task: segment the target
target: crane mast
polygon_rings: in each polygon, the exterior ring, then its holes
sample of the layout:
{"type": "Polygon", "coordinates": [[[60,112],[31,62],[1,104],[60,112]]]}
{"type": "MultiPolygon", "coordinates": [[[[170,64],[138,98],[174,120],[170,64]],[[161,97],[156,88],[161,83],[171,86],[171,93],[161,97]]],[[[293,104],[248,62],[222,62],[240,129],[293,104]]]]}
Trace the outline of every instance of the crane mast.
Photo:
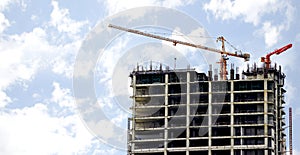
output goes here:
{"type": "Polygon", "coordinates": [[[245,59],[243,60],[245,61],[249,61],[250,57],[250,54],[246,53],[236,53],[238,52],[233,53],[231,52],[225,51],[225,47],[224,42],[227,41],[223,38],[225,37],[220,37],[216,40],[222,42],[222,50],[217,49],[205,46],[199,44],[195,44],[183,41],[173,39],[161,36],[148,33],[133,29],[131,29],[115,25],[111,24],[109,24],[108,27],[132,33],[149,37],[153,38],[170,42],[172,42],[175,47],[178,43],[179,44],[196,48],[221,54],[221,58],[219,62],[220,64],[220,77],[222,80],[226,80],[227,78],[227,60],[228,60],[227,56],[231,56],[241,58],[245,59]]]}
{"type": "MultiPolygon", "coordinates": [[[[222,79],[226,79],[228,74],[227,69],[227,59],[228,61],[227,55],[222,54],[219,62],[217,63],[220,63],[220,78],[222,79]]],[[[220,37],[219,38],[218,36],[217,41],[221,41],[222,42],[222,46],[221,47],[223,52],[227,52],[225,50],[225,44],[224,42],[226,41],[224,37],[222,36],[220,37]]]]}

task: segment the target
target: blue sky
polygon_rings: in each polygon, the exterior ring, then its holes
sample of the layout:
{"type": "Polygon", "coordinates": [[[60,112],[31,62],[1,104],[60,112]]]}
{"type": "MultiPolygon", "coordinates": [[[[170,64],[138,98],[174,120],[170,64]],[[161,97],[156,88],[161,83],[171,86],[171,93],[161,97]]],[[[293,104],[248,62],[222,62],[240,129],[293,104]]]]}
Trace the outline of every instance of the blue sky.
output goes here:
{"type": "MultiPolygon", "coordinates": [[[[235,0],[207,0],[203,1],[197,0],[143,0],[139,1],[129,0],[120,1],[114,0],[68,1],[50,0],[46,1],[30,0],[1,0],[0,5],[0,135],[0,154],[125,154],[127,153],[105,144],[94,136],[93,132],[87,128],[76,108],[74,97],[73,80],[74,63],[79,50],[82,44],[96,25],[111,17],[115,14],[128,9],[143,6],[161,6],[174,9],[182,12],[200,23],[210,36],[215,37],[222,35],[232,44],[243,51],[251,53],[251,62],[259,62],[259,58],[269,52],[292,42],[293,47],[279,56],[273,56],[272,60],[283,66],[283,71],[287,76],[285,84],[287,107],[293,107],[294,135],[294,147],[295,155],[300,155],[300,145],[299,132],[300,109],[297,90],[300,86],[299,74],[300,58],[299,50],[300,36],[300,15],[299,11],[300,2],[295,0],[255,0],[251,1],[235,0]]],[[[121,108],[117,109],[110,99],[101,98],[101,95],[112,95],[98,86],[114,77],[108,76],[98,76],[95,86],[100,106],[105,107],[107,115],[113,115],[111,121],[121,127],[126,129],[128,112],[121,108]]],[[[115,51],[130,44],[130,41],[135,41],[132,36],[125,35],[111,44],[107,51],[115,51]]],[[[102,72],[101,67],[106,67],[114,63],[112,58],[121,59],[123,53],[107,53],[104,64],[98,64],[98,68],[95,72],[102,72]]],[[[111,133],[108,125],[105,130],[100,132],[109,137],[111,133]]],[[[232,61],[241,66],[245,66],[241,61],[233,58],[232,61]]],[[[104,70],[107,75],[114,75],[114,71],[104,70]]],[[[130,100],[123,96],[116,100],[130,100]]],[[[117,65],[122,65],[126,59],[122,59],[117,65]]],[[[140,49],[139,45],[131,47],[140,49]]],[[[177,47],[181,50],[186,50],[182,47],[177,47]]],[[[219,43],[212,46],[219,47],[219,43]]]]}

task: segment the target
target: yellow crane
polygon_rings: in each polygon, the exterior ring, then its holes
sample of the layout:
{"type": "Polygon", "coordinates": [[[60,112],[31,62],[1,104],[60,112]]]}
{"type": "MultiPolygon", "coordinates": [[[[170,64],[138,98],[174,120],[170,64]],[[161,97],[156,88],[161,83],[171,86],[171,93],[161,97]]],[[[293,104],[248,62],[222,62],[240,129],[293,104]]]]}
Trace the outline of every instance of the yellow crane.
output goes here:
{"type": "Polygon", "coordinates": [[[229,52],[225,50],[225,44],[224,42],[226,41],[224,37],[218,37],[217,40],[222,42],[222,50],[217,49],[209,47],[204,46],[199,44],[195,44],[183,41],[181,41],[165,37],[153,34],[148,33],[133,29],[123,27],[111,24],[109,24],[108,27],[132,33],[149,37],[153,38],[170,42],[172,42],[175,47],[178,44],[184,45],[201,49],[208,51],[219,53],[221,54],[220,62],[220,76],[221,80],[226,80],[228,72],[227,71],[227,60],[228,60],[227,56],[231,56],[241,58],[245,59],[243,60],[245,61],[249,61],[250,59],[250,54],[246,53],[243,54],[241,51],[240,53],[234,52],[229,52]]]}

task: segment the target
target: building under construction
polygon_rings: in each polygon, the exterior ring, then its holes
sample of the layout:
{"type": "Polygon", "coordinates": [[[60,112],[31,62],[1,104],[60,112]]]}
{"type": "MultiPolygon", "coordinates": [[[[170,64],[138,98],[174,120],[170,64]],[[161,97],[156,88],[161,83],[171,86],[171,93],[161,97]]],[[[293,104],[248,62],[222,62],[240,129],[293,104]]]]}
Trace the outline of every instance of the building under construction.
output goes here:
{"type": "Polygon", "coordinates": [[[128,129],[128,154],[133,155],[206,155],[277,155],[286,154],[286,144],[285,135],[283,127],[285,126],[284,97],[285,90],[283,88],[285,76],[280,67],[267,67],[257,68],[255,63],[253,67],[248,67],[241,75],[231,67],[228,79],[220,79],[221,75],[216,71],[212,72],[211,65],[208,73],[199,73],[192,69],[175,69],[163,68],[160,66],[158,70],[152,70],[151,66],[149,70],[141,70],[138,68],[130,74],[132,81],[133,95],[132,116],[129,120],[128,129]]]}
{"type": "MultiPolygon", "coordinates": [[[[130,75],[133,94],[132,116],[129,120],[128,127],[128,154],[133,155],[197,155],[201,154],[214,155],[279,155],[286,154],[286,136],[284,132],[285,127],[284,96],[285,90],[283,89],[285,76],[281,71],[281,66],[277,68],[276,63],[272,68],[270,57],[275,54],[280,54],[293,46],[289,44],[262,57],[263,67],[249,67],[241,74],[231,66],[229,77],[227,77],[227,64],[228,56],[245,59],[243,61],[249,61],[250,57],[250,53],[243,53],[235,48],[235,52],[229,52],[225,50],[226,39],[221,36],[216,39],[222,43],[221,50],[202,45],[173,39],[137,30],[109,24],[109,27],[123,31],[156,39],[172,42],[175,46],[179,44],[221,54],[220,62],[220,71],[212,71],[212,66],[209,67],[208,74],[204,73],[199,73],[189,67],[186,69],[169,69],[169,67],[164,68],[160,65],[159,70],[153,70],[151,62],[149,70],[139,69],[139,65],[130,75]]],[[[292,123],[290,118],[290,152],[292,154],[292,123]]]]}

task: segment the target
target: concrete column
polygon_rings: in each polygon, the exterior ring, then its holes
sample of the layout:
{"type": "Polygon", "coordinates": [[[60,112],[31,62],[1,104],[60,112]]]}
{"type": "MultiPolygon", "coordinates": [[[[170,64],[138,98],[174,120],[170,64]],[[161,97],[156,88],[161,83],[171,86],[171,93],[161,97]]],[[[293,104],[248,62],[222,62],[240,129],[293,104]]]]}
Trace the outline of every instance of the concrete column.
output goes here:
{"type": "Polygon", "coordinates": [[[186,95],[187,99],[186,97],[186,155],[189,155],[189,146],[190,130],[189,131],[190,123],[190,73],[191,72],[187,71],[187,89],[186,93],[187,91],[186,95]]]}
{"type": "Polygon", "coordinates": [[[234,133],[234,126],[233,128],[234,122],[234,103],[233,105],[234,101],[234,93],[233,95],[234,87],[234,82],[232,81],[230,81],[230,109],[231,107],[230,114],[230,120],[231,136],[231,155],[234,155],[234,137],[233,139],[234,133]]]}
{"type": "Polygon", "coordinates": [[[168,74],[165,74],[165,96],[164,94],[165,100],[165,115],[164,122],[165,120],[164,133],[164,155],[167,155],[168,137],[168,128],[167,130],[168,126],[168,74]]]}
{"type": "MultiPolygon", "coordinates": [[[[264,137],[265,146],[267,149],[268,145],[268,124],[267,126],[268,122],[268,114],[267,116],[268,110],[268,103],[267,105],[268,100],[267,85],[267,79],[265,79],[264,82],[264,135],[265,139],[264,137]]],[[[268,150],[266,149],[265,152],[265,154],[268,154],[268,150]]]]}
{"type": "Polygon", "coordinates": [[[211,139],[212,133],[212,85],[210,80],[208,83],[209,88],[209,92],[208,97],[209,97],[208,110],[208,155],[211,155],[212,137],[211,139]]]}
{"type": "Polygon", "coordinates": [[[274,99],[275,103],[274,101],[275,105],[274,104],[275,112],[275,116],[273,117],[277,118],[275,120],[276,127],[275,125],[275,145],[273,146],[272,145],[273,149],[275,149],[275,154],[277,155],[278,153],[278,148],[280,145],[279,138],[278,138],[280,135],[279,129],[280,130],[278,127],[278,124],[281,123],[277,120],[280,118],[282,118],[280,111],[279,105],[278,102],[278,97],[282,94],[278,94],[278,90],[279,90],[277,82],[273,83],[275,84],[274,93],[275,91],[275,97],[274,99]],[[275,148],[274,147],[275,146],[275,148]]]}
{"type": "MultiPolygon", "coordinates": [[[[136,75],[133,75],[132,81],[133,95],[133,103],[132,118],[132,135],[131,140],[134,141],[135,139],[135,120],[136,112],[135,114],[136,108],[136,75]]],[[[133,142],[131,146],[131,150],[134,151],[135,149],[135,142],[133,142]]],[[[134,154],[135,153],[131,154],[134,155],[134,154]]]]}

